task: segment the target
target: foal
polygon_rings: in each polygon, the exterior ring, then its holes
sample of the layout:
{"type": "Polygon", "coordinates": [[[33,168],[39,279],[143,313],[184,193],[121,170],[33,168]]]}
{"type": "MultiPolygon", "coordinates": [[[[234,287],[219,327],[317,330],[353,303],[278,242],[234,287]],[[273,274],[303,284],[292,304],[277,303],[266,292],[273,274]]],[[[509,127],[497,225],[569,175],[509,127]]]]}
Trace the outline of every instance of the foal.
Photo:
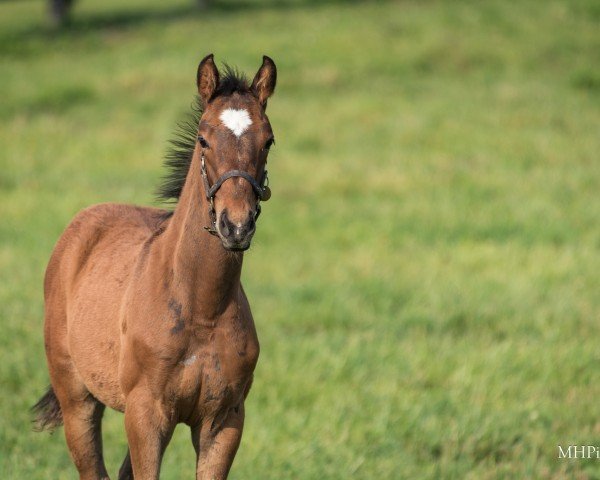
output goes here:
{"type": "Polygon", "coordinates": [[[101,419],[105,406],[124,412],[129,450],[117,478],[142,480],[158,478],[162,456],[177,423],[189,424],[197,458],[196,479],[226,479],[241,438],[244,419],[244,401],[250,389],[259,349],[254,323],[240,280],[243,252],[250,246],[261,202],[271,195],[265,183],[267,154],[274,138],[265,110],[276,83],[276,66],[266,55],[251,85],[230,68],[221,79],[211,53],[198,66],[199,121],[193,125],[192,137],[179,138],[168,162],[173,170],[162,189],[162,195],[179,199],[174,212],[117,204],[98,204],[79,213],[61,236],[51,257],[45,277],[45,344],[51,387],[35,407],[39,428],[52,428],[63,422],[66,440],[81,479],[108,479],[102,452],[101,419]]]}

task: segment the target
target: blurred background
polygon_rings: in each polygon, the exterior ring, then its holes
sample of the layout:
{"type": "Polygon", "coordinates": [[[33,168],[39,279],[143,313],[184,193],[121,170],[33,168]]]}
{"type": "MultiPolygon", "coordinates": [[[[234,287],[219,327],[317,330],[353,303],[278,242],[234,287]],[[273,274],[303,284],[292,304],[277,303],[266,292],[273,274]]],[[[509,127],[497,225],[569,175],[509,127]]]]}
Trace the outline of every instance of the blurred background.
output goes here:
{"type": "MultiPolygon", "coordinates": [[[[176,122],[193,104],[197,63],[208,53],[254,76],[264,53],[273,57],[279,68],[278,86],[268,111],[277,139],[269,160],[273,199],[264,206],[252,250],[245,256],[244,280],[263,347],[248,405],[245,434],[231,474],[231,479],[598,478],[599,460],[558,460],[557,445],[600,445],[600,35],[600,4],[593,0],[454,1],[212,0],[203,10],[192,0],[78,0],[65,27],[57,28],[48,16],[49,4],[38,0],[1,0],[0,5],[0,477],[10,479],[76,478],[61,431],[52,435],[32,433],[28,410],[48,384],[43,345],[43,273],[55,241],[74,214],[88,204],[109,201],[157,205],[152,194],[162,174],[162,158],[176,122]]],[[[166,454],[161,479],[193,478],[194,456],[187,429],[179,427],[166,454]]],[[[105,456],[113,476],[127,449],[121,415],[107,411],[104,424],[105,456]]]]}

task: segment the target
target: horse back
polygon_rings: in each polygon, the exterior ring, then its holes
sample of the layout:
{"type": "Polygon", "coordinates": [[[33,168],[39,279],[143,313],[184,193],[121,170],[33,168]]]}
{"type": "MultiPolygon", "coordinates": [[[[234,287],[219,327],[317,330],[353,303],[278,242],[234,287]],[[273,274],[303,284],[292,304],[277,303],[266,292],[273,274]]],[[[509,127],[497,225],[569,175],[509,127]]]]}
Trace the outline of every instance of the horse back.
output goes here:
{"type": "Polygon", "coordinates": [[[122,279],[114,271],[116,266],[130,264],[143,243],[158,229],[169,215],[165,210],[110,203],[92,205],[76,215],[60,237],[54,249],[46,271],[44,286],[46,299],[53,293],[58,283],[68,289],[85,280],[90,271],[99,269],[101,274],[112,272],[118,284],[122,279]],[[102,272],[103,267],[108,267],[109,271],[102,272]]]}

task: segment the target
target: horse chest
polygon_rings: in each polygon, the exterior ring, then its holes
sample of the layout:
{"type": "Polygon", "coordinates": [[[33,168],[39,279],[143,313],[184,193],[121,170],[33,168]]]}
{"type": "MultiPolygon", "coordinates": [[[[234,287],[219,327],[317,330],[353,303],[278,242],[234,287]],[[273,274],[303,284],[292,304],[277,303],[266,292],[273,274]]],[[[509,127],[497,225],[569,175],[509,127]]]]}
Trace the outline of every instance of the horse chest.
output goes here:
{"type": "Polygon", "coordinates": [[[233,407],[240,402],[249,387],[258,357],[259,347],[255,332],[252,324],[248,324],[245,328],[241,328],[241,322],[237,321],[226,323],[211,333],[202,342],[193,342],[183,358],[179,361],[178,366],[180,373],[177,388],[177,395],[187,408],[193,406],[205,413],[210,413],[225,408],[233,407]]]}

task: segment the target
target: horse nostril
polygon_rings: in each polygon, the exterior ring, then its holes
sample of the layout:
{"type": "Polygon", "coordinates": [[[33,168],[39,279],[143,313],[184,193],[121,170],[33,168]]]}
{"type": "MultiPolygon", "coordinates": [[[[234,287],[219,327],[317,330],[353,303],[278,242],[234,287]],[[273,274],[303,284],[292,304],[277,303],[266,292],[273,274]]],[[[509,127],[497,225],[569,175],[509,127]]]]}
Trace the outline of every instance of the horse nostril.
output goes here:
{"type": "Polygon", "coordinates": [[[247,224],[247,229],[249,232],[254,230],[255,228],[255,220],[253,216],[251,216],[247,224]]]}
{"type": "Polygon", "coordinates": [[[227,237],[230,233],[230,223],[227,217],[227,213],[225,209],[221,214],[220,219],[220,226],[221,234],[227,237]]]}

